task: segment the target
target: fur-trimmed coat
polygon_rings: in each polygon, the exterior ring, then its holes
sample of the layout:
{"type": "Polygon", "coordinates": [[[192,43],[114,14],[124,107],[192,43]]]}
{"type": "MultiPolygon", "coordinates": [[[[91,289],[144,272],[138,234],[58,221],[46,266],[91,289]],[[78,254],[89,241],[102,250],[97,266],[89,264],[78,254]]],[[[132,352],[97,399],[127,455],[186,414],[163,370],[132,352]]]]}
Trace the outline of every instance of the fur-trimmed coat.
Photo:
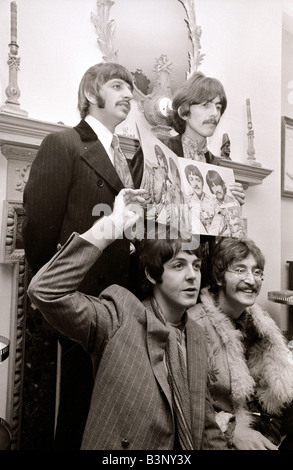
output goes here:
{"type": "MultiPolygon", "coordinates": [[[[283,335],[271,317],[258,304],[246,309],[237,322],[232,322],[217,304],[215,297],[209,291],[207,287],[201,290],[200,299],[201,303],[189,310],[189,314],[203,329],[206,335],[209,361],[209,370],[210,387],[215,409],[219,412],[226,412],[228,416],[240,414],[248,408],[248,403],[256,399],[265,413],[276,416],[281,415],[283,409],[293,401],[293,360],[283,335]]],[[[224,422],[221,429],[225,430],[224,422]]]]}

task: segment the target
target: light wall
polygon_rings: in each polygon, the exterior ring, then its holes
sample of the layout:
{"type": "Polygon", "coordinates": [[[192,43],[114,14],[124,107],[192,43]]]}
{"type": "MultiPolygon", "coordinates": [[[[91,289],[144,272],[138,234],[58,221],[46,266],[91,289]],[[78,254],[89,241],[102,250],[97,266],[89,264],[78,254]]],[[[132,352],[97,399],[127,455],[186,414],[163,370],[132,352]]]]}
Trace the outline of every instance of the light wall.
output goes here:
{"type": "MultiPolygon", "coordinates": [[[[282,62],[282,85],[281,108],[281,115],[293,119],[293,40],[293,30],[291,26],[291,32],[284,30],[283,31],[282,62]]],[[[293,261],[293,198],[287,197],[283,197],[281,207],[282,234],[281,239],[282,243],[281,244],[282,248],[281,255],[282,265],[284,268],[282,271],[282,277],[281,282],[284,288],[288,288],[288,267],[287,261],[293,261]]]]}
{"type": "MultiPolygon", "coordinates": [[[[282,0],[195,0],[197,24],[202,27],[201,52],[205,54],[200,70],[207,75],[219,78],[227,89],[228,107],[210,144],[211,150],[218,155],[223,133],[227,132],[231,140],[231,156],[233,160],[247,164],[247,132],[246,99],[250,97],[256,159],[263,167],[274,171],[261,184],[247,189],[243,214],[248,220],[248,235],[260,245],[267,260],[266,273],[260,300],[282,329],[286,329],[286,318],[280,306],[267,301],[267,291],[287,287],[282,285],[281,236],[280,157],[281,71],[282,0]]],[[[82,75],[89,66],[101,60],[93,24],[90,19],[91,12],[96,13],[96,0],[18,0],[18,42],[21,61],[18,81],[21,93],[20,101],[21,107],[28,112],[30,118],[75,125],[79,119],[77,111],[77,88],[82,75]]],[[[183,80],[188,66],[187,53],[191,48],[186,25],[184,8],[178,0],[116,0],[109,17],[116,20],[116,35],[115,46],[118,51],[119,60],[132,71],[140,67],[152,82],[154,76],[152,70],[156,58],[166,53],[174,67],[173,89],[183,80]]],[[[6,99],[5,88],[8,83],[8,72],[7,59],[10,36],[10,0],[0,0],[1,27],[0,32],[0,96],[2,105],[6,99]]],[[[9,294],[9,274],[6,267],[0,266],[0,334],[9,332],[8,298],[9,294]]],[[[0,163],[0,205],[5,195],[5,176],[6,162],[2,159],[0,163]]],[[[5,402],[2,398],[6,382],[0,378],[0,416],[5,417],[5,402]]]]}

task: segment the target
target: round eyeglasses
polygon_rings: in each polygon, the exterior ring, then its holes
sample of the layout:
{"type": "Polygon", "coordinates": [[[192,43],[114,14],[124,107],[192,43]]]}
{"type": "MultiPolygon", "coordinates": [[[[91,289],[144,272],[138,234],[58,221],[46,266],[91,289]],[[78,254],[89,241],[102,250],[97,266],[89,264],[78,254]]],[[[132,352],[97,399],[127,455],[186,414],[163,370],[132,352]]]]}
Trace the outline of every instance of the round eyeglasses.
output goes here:
{"type": "Polygon", "coordinates": [[[249,276],[247,275],[252,274],[255,280],[263,280],[264,274],[264,273],[261,269],[257,268],[253,268],[250,272],[247,268],[243,267],[238,267],[236,268],[227,270],[227,271],[235,274],[238,275],[238,276],[240,280],[244,280],[249,276]]]}

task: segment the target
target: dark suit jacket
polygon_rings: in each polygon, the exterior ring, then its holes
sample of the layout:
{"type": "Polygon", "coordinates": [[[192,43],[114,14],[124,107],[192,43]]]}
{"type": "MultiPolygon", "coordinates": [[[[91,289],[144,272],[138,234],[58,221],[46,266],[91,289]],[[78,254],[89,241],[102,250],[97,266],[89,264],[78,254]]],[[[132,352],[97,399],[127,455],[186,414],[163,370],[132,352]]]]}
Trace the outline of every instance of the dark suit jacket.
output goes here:
{"type": "MultiPolygon", "coordinates": [[[[82,449],[105,450],[165,450],[173,450],[175,431],[171,396],[164,359],[168,330],[154,314],[148,299],[142,303],[129,291],[122,287],[115,285],[106,289],[99,298],[84,295],[77,291],[78,285],[89,268],[101,255],[101,250],[74,234],[50,262],[39,271],[30,284],[28,292],[32,301],[55,328],[81,344],[92,356],[96,375],[90,410],[83,438],[82,449]]],[[[194,449],[227,449],[226,441],[214,420],[214,412],[211,406],[207,389],[207,357],[203,332],[193,320],[188,320],[186,327],[189,388],[191,397],[192,431],[194,449]]]]}
{"type": "MultiPolygon", "coordinates": [[[[23,225],[23,236],[25,252],[29,264],[34,274],[56,253],[58,243],[63,244],[73,232],[83,233],[90,228],[98,217],[93,216],[92,212],[95,206],[102,203],[112,208],[115,197],[123,186],[103,146],[89,125],[83,120],[74,128],[49,134],[43,141],[32,165],[29,178],[24,191],[24,206],[26,213],[26,218],[23,225]]],[[[83,292],[97,295],[106,287],[114,283],[126,286],[128,281],[129,251],[129,241],[124,239],[117,241],[106,250],[99,260],[97,265],[92,268],[86,276],[80,288],[83,292]]]]}
{"type": "MultiPolygon", "coordinates": [[[[142,179],[144,164],[143,152],[141,147],[139,147],[130,163],[133,173],[136,179],[136,184],[140,184],[142,179]]],[[[166,139],[161,139],[163,143],[175,153],[179,157],[184,157],[183,151],[182,140],[181,135],[177,134],[179,135],[164,138],[166,139]]],[[[219,165],[219,161],[217,157],[216,157],[209,151],[205,153],[206,164],[207,163],[215,165],[219,165]]]]}

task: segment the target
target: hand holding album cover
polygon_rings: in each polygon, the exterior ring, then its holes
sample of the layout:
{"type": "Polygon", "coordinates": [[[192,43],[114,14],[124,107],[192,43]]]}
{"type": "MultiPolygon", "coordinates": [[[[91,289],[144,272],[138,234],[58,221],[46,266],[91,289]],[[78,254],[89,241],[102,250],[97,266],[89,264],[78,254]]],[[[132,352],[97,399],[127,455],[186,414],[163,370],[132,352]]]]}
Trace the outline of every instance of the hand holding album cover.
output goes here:
{"type": "Polygon", "coordinates": [[[181,230],[185,230],[194,234],[202,234],[215,236],[240,237],[245,235],[245,225],[241,215],[241,207],[229,189],[230,185],[235,183],[233,170],[185,158],[180,158],[149,131],[140,127],[138,130],[140,141],[144,156],[144,169],[141,187],[147,190],[146,218],[165,224],[169,224],[181,230]]]}

